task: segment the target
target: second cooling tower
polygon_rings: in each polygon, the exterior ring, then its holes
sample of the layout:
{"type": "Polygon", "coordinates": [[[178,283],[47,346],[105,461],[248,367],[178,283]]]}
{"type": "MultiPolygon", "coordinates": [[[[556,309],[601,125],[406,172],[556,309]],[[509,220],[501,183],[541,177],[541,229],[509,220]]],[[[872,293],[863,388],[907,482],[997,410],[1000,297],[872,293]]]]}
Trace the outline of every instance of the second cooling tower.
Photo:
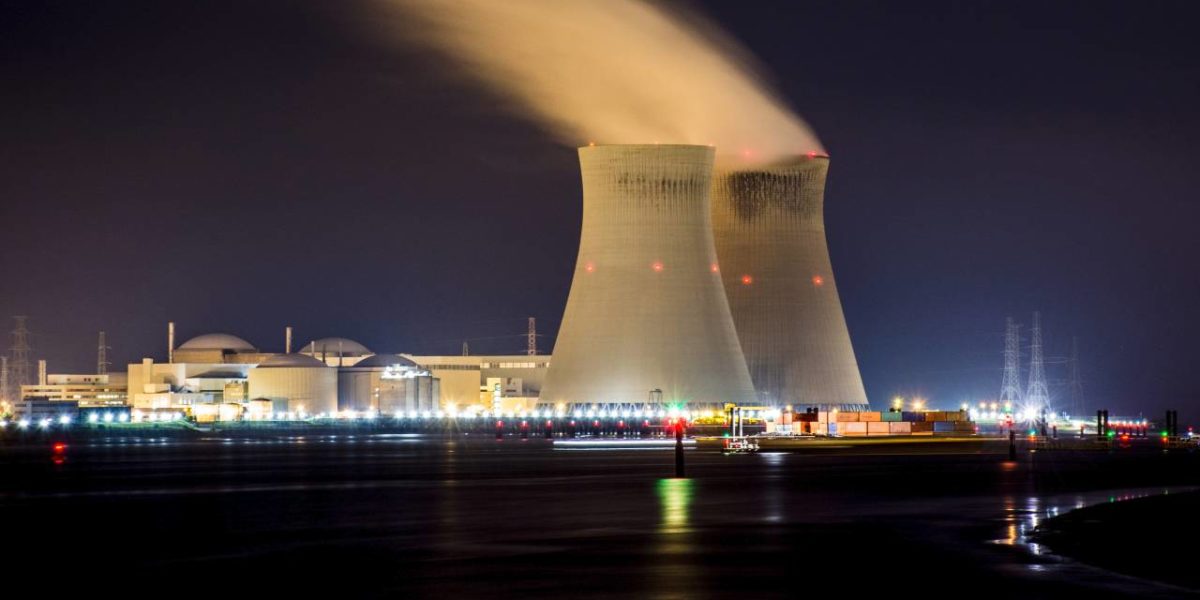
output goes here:
{"type": "Polygon", "coordinates": [[[867,400],[834,279],[827,247],[823,214],[824,190],[829,158],[809,154],[764,167],[738,168],[731,158],[729,167],[721,166],[715,180],[713,194],[714,239],[730,307],[750,373],[761,402],[773,405],[794,404],[852,407],[866,406],[867,400]]]}
{"type": "Polygon", "coordinates": [[[583,219],[580,248],[570,294],[541,397],[541,402],[575,404],[645,404],[649,402],[707,404],[751,401],[754,392],[733,325],[721,280],[712,236],[710,196],[714,149],[704,146],[674,145],[611,145],[579,148],[583,188],[583,219]]]}

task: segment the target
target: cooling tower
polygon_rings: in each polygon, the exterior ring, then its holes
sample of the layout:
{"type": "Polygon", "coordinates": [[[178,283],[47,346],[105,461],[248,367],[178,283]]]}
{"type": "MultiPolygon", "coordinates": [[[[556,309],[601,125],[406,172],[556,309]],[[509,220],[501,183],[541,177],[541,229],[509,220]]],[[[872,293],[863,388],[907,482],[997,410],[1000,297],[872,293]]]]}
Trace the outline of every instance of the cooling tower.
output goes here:
{"type": "Polygon", "coordinates": [[[579,254],[567,305],[541,395],[541,403],[591,404],[663,402],[701,404],[751,401],[755,395],[738,342],[721,282],[712,238],[710,196],[714,149],[706,146],[674,145],[610,145],[579,148],[583,191],[583,220],[579,254]]]}
{"type": "Polygon", "coordinates": [[[712,205],[713,234],[724,285],[741,346],[760,401],[771,404],[866,405],[867,400],[838,295],[827,247],[823,215],[823,197],[829,158],[809,154],[769,166],[739,170],[721,165],[715,178],[712,205]]]}

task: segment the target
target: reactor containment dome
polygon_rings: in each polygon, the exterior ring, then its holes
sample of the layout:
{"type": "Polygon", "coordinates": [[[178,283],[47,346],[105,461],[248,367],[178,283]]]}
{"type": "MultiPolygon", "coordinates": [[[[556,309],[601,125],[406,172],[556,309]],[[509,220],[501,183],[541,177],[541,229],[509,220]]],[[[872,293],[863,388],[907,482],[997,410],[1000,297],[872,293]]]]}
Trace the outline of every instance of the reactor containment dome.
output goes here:
{"type": "Polygon", "coordinates": [[[710,203],[714,149],[705,145],[593,145],[579,149],[583,189],[583,218],[579,252],[568,301],[541,396],[542,404],[645,404],[653,402],[710,405],[754,400],[754,392],[736,335],[722,284],[712,237],[710,203]]]}

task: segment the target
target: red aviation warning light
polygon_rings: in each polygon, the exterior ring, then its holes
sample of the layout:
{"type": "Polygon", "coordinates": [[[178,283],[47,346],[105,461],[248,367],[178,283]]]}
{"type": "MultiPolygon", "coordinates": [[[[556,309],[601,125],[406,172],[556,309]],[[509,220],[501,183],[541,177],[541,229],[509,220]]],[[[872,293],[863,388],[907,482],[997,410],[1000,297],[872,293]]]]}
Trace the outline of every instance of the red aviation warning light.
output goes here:
{"type": "Polygon", "coordinates": [[[719,265],[716,263],[712,263],[710,267],[711,272],[716,273],[720,272],[719,271],[719,265]]]}
{"type": "Polygon", "coordinates": [[[753,276],[746,274],[741,277],[741,283],[744,285],[751,285],[753,282],[753,276]]]}
{"type": "Polygon", "coordinates": [[[662,272],[664,268],[663,262],[658,261],[654,261],[651,265],[652,270],[656,272],[662,272]]]}
{"type": "Polygon", "coordinates": [[[584,267],[584,270],[589,273],[590,273],[594,272],[595,268],[594,264],[591,262],[587,262],[584,267]]]}
{"type": "Polygon", "coordinates": [[[819,287],[823,286],[824,280],[822,276],[818,275],[814,275],[812,278],[812,282],[814,286],[819,287]]]}

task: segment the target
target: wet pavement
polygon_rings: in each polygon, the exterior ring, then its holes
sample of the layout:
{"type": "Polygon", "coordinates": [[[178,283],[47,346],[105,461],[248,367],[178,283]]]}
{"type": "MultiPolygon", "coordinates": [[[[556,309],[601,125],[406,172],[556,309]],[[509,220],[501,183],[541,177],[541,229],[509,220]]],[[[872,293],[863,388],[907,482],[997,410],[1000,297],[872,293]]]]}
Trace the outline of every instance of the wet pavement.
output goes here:
{"type": "Polygon", "coordinates": [[[337,594],[341,597],[621,596],[642,598],[791,597],[814,593],[995,597],[1181,597],[1190,591],[1112,573],[1055,556],[1026,537],[1040,521],[1077,507],[1200,485],[1200,458],[1188,451],[1163,452],[1152,446],[1114,451],[1021,453],[1016,463],[987,448],[902,446],[843,453],[767,452],[730,456],[694,449],[687,451],[687,479],[672,479],[673,453],[652,449],[556,450],[543,440],[447,438],[400,435],[345,435],[239,439],[112,438],[73,442],[60,453],[45,444],[0,449],[0,517],[9,554],[4,561],[6,588],[62,594],[118,585],[123,597],[337,594]]]}

